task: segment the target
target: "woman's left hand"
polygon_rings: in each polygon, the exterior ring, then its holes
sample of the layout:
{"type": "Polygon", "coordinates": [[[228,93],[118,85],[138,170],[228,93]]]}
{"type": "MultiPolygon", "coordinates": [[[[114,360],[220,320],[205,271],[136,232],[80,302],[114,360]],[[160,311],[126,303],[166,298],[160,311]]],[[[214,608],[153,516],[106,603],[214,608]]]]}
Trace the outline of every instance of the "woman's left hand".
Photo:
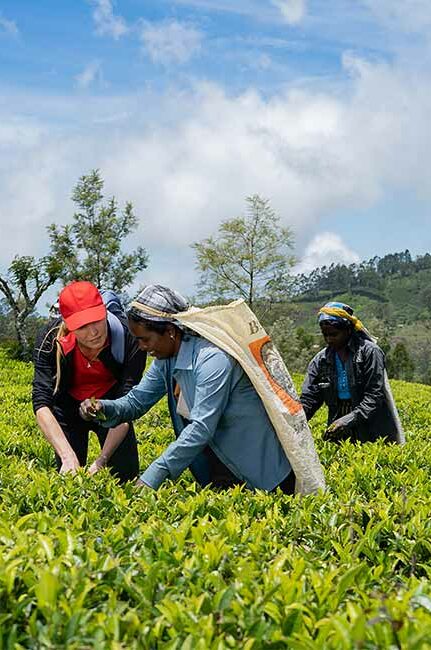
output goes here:
{"type": "Polygon", "coordinates": [[[354,423],[355,419],[355,414],[350,413],[341,417],[336,420],[329,426],[325,432],[326,439],[330,439],[334,434],[341,433],[349,429],[354,423]]]}
{"type": "Polygon", "coordinates": [[[81,402],[79,409],[79,413],[82,418],[87,421],[98,420],[102,420],[106,419],[103,412],[103,408],[101,402],[93,397],[94,398],[86,399],[81,402]]]}
{"type": "Polygon", "coordinates": [[[106,467],[107,463],[108,460],[106,456],[102,455],[101,455],[93,462],[88,471],[89,474],[92,475],[96,474],[97,472],[106,467]]]}

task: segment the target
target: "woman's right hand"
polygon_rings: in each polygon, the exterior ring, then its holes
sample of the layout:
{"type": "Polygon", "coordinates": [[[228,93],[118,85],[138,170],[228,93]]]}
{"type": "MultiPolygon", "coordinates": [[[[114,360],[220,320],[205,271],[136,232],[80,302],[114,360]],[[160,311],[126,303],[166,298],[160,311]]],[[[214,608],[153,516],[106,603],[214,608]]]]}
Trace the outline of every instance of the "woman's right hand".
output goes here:
{"type": "Polygon", "coordinates": [[[93,398],[84,400],[80,405],[79,410],[80,415],[84,420],[89,421],[100,419],[104,419],[103,416],[103,408],[100,400],[93,398]]]}
{"type": "Polygon", "coordinates": [[[75,454],[71,455],[73,456],[68,456],[62,460],[62,464],[60,470],[60,474],[64,474],[69,472],[74,473],[80,468],[80,464],[75,454]]]}

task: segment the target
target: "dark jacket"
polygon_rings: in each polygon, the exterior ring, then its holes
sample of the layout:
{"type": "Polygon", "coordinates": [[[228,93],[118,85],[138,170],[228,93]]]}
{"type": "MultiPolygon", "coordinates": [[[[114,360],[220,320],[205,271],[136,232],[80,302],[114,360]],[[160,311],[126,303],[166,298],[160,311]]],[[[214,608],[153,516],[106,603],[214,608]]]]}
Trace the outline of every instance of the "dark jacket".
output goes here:
{"type": "MultiPolygon", "coordinates": [[[[354,418],[352,427],[361,442],[372,441],[379,437],[386,437],[391,441],[396,441],[396,424],[387,404],[384,388],[384,376],[385,364],[383,351],[374,343],[355,334],[349,340],[348,347],[350,352],[346,366],[353,407],[352,414],[354,418]]],[[[337,378],[335,359],[335,352],[328,346],[319,352],[309,364],[300,399],[303,406],[308,420],[312,418],[315,412],[325,403],[328,407],[328,425],[338,418],[337,407],[338,407],[337,378]]]]}
{"type": "MultiPolygon", "coordinates": [[[[45,406],[51,408],[66,395],[71,384],[73,349],[66,350],[61,359],[61,376],[59,388],[54,396],[54,390],[56,378],[56,353],[58,344],[56,337],[62,319],[56,319],[50,321],[39,333],[36,340],[33,358],[34,366],[34,372],[32,398],[34,412],[45,406]]],[[[139,383],[145,368],[146,360],[146,353],[140,350],[136,341],[129,331],[125,322],[120,318],[124,331],[124,359],[121,364],[115,359],[110,346],[103,349],[98,357],[111,372],[118,382],[113,388],[113,399],[127,394],[133,386],[139,383]]],[[[108,331],[112,342],[111,330],[108,319],[108,331]]]]}

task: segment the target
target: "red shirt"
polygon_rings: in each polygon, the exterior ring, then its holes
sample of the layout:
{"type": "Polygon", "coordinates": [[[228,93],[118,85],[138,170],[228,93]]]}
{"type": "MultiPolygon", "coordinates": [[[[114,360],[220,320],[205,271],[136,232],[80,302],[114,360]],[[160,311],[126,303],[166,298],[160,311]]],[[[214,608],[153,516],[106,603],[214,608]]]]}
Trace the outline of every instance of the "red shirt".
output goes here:
{"type": "MultiPolygon", "coordinates": [[[[72,355],[72,382],[68,391],[71,396],[78,401],[93,397],[102,398],[117,381],[111,371],[98,359],[90,361],[85,357],[79,348],[74,335],[70,334],[61,341],[63,350],[66,348],[73,349],[72,355]]],[[[105,344],[109,346],[109,341],[105,344]]]]}

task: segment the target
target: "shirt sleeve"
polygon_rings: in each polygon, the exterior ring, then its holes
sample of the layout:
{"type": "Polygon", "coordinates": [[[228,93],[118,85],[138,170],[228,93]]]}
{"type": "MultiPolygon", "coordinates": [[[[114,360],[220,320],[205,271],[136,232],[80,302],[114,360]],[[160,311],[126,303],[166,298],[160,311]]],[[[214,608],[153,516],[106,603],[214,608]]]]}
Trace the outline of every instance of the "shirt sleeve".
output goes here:
{"type": "Polygon", "coordinates": [[[203,450],[214,435],[220,418],[223,414],[231,395],[232,375],[236,362],[224,352],[216,348],[205,352],[204,359],[198,361],[194,370],[196,382],[194,404],[190,413],[191,423],[184,428],[177,439],[169,445],[162,455],[153,462],[141,476],[141,480],[156,490],[167,477],[175,479],[184,471],[203,450]]]}
{"type": "Polygon", "coordinates": [[[303,406],[307,419],[310,420],[319,408],[323,405],[324,399],[321,388],[319,385],[319,364],[318,359],[316,356],[309,364],[302,388],[300,400],[303,406]]]}
{"type": "Polygon", "coordinates": [[[124,396],[115,400],[100,400],[102,404],[104,414],[107,418],[101,424],[107,428],[114,427],[123,422],[128,422],[137,419],[145,413],[166,394],[166,381],[163,363],[154,361],[137,386],[133,388],[124,396]]]}
{"type": "Polygon", "coordinates": [[[363,397],[360,403],[353,409],[352,413],[355,417],[355,420],[367,421],[375,412],[385,399],[384,388],[384,373],[385,367],[383,351],[376,345],[369,346],[369,348],[364,365],[364,373],[365,379],[363,397]]]}
{"type": "Polygon", "coordinates": [[[33,354],[34,372],[32,387],[32,402],[34,412],[45,406],[51,409],[53,405],[56,368],[56,342],[55,337],[58,330],[58,322],[50,321],[47,326],[43,327],[38,333],[33,354]]]}

